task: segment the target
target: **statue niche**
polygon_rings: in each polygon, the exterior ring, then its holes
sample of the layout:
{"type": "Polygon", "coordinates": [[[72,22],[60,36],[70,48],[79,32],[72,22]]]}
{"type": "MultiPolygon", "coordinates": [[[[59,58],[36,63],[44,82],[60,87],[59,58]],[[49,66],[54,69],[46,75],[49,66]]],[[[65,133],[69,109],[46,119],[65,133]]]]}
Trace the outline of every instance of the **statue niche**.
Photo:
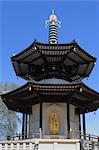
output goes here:
{"type": "Polygon", "coordinates": [[[59,133],[60,121],[59,116],[57,112],[52,112],[49,117],[49,127],[51,135],[58,135],[59,133]]]}

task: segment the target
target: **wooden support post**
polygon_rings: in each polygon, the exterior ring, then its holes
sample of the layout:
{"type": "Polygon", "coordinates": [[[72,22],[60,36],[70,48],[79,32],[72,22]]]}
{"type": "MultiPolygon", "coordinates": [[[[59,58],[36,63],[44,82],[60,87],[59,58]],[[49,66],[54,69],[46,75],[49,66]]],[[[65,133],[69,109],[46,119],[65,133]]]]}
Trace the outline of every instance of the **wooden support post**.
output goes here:
{"type": "Polygon", "coordinates": [[[98,145],[98,150],[99,148],[99,136],[97,137],[98,139],[97,138],[98,142],[97,140],[98,145]]]}
{"type": "Polygon", "coordinates": [[[40,102],[40,126],[39,126],[41,129],[42,131],[42,102],[40,102]]]}
{"type": "Polygon", "coordinates": [[[98,139],[98,143],[99,141],[99,137],[97,137],[98,139]]]}
{"type": "MultiPolygon", "coordinates": [[[[39,127],[42,133],[42,102],[40,102],[40,123],[39,127]]],[[[40,134],[41,134],[41,133],[40,132],[40,134]]]]}
{"type": "Polygon", "coordinates": [[[67,133],[68,135],[67,137],[69,140],[70,136],[70,109],[68,101],[67,103],[67,133]]]}
{"type": "Polygon", "coordinates": [[[9,136],[7,136],[7,140],[10,140],[11,137],[9,136]]]}
{"type": "Polygon", "coordinates": [[[84,139],[86,139],[86,130],[85,117],[85,113],[83,113],[82,116],[83,127],[83,131],[84,139]]]}
{"type": "Polygon", "coordinates": [[[80,113],[79,116],[79,136],[81,139],[81,124],[80,113]]]}
{"type": "Polygon", "coordinates": [[[24,134],[25,122],[25,113],[23,113],[22,124],[22,139],[24,139],[24,134]]]}
{"type": "Polygon", "coordinates": [[[27,114],[25,114],[25,140],[27,137],[27,114]]]}
{"type": "Polygon", "coordinates": [[[89,142],[91,138],[91,137],[89,133],[89,142]]]}

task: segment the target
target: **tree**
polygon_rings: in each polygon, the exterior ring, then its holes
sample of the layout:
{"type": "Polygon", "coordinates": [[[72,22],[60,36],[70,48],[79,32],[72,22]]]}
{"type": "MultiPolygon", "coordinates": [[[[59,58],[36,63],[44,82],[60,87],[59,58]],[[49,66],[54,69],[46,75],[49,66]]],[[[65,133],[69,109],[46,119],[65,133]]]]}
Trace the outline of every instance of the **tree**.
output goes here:
{"type": "MultiPolygon", "coordinates": [[[[0,96],[0,140],[2,139],[6,139],[8,135],[12,135],[15,134],[15,133],[17,130],[18,123],[20,122],[20,119],[18,115],[13,111],[9,110],[2,100],[0,96]]],[[[18,85],[14,83],[7,83],[1,84],[0,82],[0,91],[1,95],[5,90],[5,92],[15,89],[17,86],[18,88],[18,85]]]]}

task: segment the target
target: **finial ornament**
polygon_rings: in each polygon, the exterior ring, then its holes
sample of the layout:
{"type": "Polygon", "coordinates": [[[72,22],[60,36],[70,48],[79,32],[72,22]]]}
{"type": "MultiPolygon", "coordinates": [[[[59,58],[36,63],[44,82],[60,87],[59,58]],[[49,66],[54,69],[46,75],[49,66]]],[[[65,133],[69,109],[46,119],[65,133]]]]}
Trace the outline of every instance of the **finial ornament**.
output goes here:
{"type": "Polygon", "coordinates": [[[49,18],[50,19],[45,21],[45,26],[48,27],[49,25],[49,43],[52,44],[57,44],[58,42],[58,38],[57,27],[61,27],[61,21],[58,21],[57,17],[54,13],[54,9],[52,9],[52,13],[49,17],[49,18]]]}
{"type": "Polygon", "coordinates": [[[50,15],[49,21],[50,19],[50,24],[56,24],[57,20],[57,18],[54,14],[54,9],[52,9],[52,15],[50,15]]]}
{"type": "Polygon", "coordinates": [[[45,25],[47,28],[48,25],[55,24],[59,27],[61,27],[61,21],[57,20],[57,17],[54,13],[54,9],[52,9],[52,13],[49,18],[50,19],[45,21],[45,25]]]}
{"type": "Polygon", "coordinates": [[[54,15],[54,9],[52,9],[52,15],[54,15]]]}

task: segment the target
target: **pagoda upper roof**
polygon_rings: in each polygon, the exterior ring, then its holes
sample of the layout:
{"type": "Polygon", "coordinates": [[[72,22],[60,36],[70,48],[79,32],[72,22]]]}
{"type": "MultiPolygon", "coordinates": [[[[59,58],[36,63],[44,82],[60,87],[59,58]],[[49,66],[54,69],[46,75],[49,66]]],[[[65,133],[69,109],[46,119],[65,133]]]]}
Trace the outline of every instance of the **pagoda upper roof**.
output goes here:
{"type": "Polygon", "coordinates": [[[73,81],[78,79],[82,79],[89,76],[93,68],[96,61],[96,58],[92,56],[86,52],[77,44],[75,40],[67,44],[50,44],[40,43],[35,40],[30,46],[21,52],[11,58],[14,68],[15,71],[17,76],[19,76],[27,80],[31,80],[31,79],[39,81],[40,80],[53,77],[64,79],[68,81],[73,81]]]}
{"type": "Polygon", "coordinates": [[[76,82],[78,81],[68,84],[44,84],[36,82],[29,82],[19,88],[16,89],[10,92],[6,93],[2,95],[1,96],[4,102],[8,107],[10,109],[16,111],[28,113],[31,113],[32,107],[32,105],[42,102],[60,103],[64,102],[68,102],[71,104],[76,106],[76,110],[80,113],[82,113],[94,111],[98,109],[99,107],[99,93],[90,88],[83,83],[81,82],[76,82]]]}

